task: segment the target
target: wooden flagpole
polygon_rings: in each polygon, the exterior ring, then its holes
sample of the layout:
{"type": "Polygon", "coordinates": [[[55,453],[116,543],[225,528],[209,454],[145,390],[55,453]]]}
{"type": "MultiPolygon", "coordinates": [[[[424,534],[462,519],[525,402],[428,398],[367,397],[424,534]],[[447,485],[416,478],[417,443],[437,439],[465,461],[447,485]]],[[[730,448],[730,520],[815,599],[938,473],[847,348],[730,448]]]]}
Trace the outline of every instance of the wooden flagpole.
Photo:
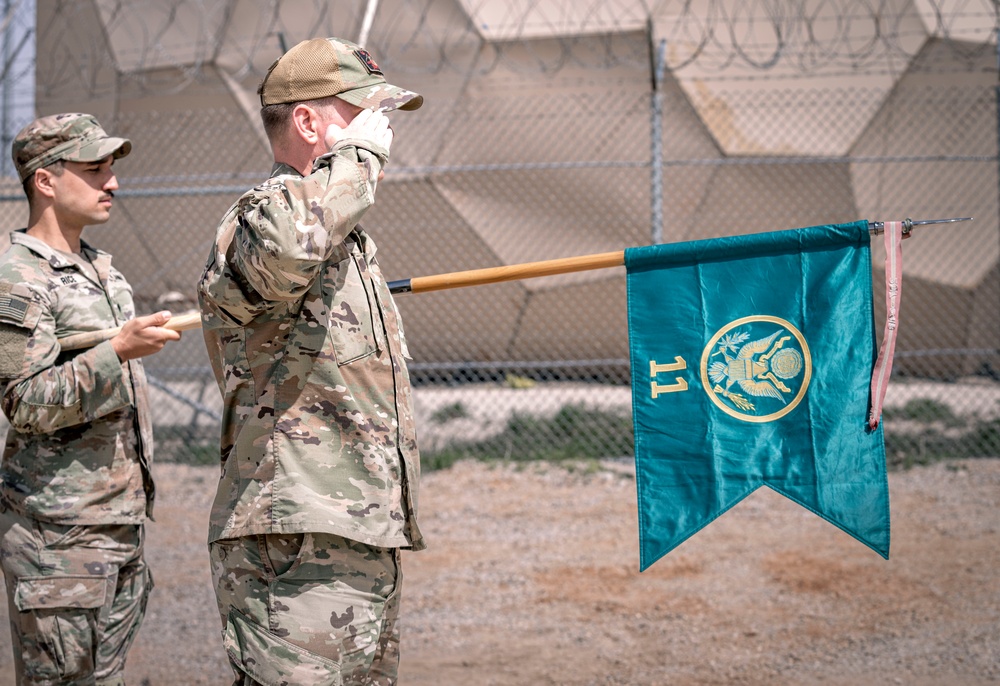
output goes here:
{"type": "MultiPolygon", "coordinates": [[[[624,250],[596,254],[456,272],[392,281],[388,285],[393,294],[412,292],[416,293],[489,284],[584,271],[624,266],[624,250]]],[[[122,328],[116,328],[78,334],[58,339],[62,350],[72,350],[90,347],[115,336],[122,328]]],[[[164,327],[177,331],[185,331],[201,327],[200,313],[194,312],[179,315],[170,319],[164,327]]],[[[918,225],[947,223],[972,220],[968,217],[961,218],[914,221],[907,218],[904,223],[904,234],[909,234],[912,227],[918,225]]],[[[883,222],[869,221],[869,231],[873,236],[883,233],[883,222]]]]}
{"type": "Polygon", "coordinates": [[[624,266],[624,251],[612,252],[487,268],[419,277],[389,282],[390,291],[395,294],[410,292],[417,293],[471,286],[488,284],[575,272],[624,266]]]}
{"type": "MultiPolygon", "coordinates": [[[[62,350],[74,350],[92,347],[104,341],[112,338],[120,332],[122,326],[70,335],[59,339],[59,343],[62,350]]],[[[174,316],[162,327],[179,332],[202,327],[200,312],[190,312],[174,316]]]]}
{"type": "MultiPolygon", "coordinates": [[[[390,291],[395,294],[410,292],[416,293],[494,283],[605,268],[624,266],[624,251],[574,257],[427,276],[389,282],[390,291]]],[[[63,350],[75,350],[94,346],[117,335],[122,327],[71,335],[58,340],[63,350]]],[[[173,316],[163,327],[179,332],[202,327],[200,313],[194,312],[173,316]]]]}

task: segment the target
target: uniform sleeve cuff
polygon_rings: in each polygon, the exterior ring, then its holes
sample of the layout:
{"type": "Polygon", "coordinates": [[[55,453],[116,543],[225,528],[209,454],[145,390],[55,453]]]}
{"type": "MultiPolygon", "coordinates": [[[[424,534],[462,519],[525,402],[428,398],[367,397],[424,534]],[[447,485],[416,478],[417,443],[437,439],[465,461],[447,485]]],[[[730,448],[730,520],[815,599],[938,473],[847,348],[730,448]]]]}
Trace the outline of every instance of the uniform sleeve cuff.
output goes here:
{"type": "Polygon", "coordinates": [[[130,386],[126,369],[126,364],[120,361],[109,340],[96,345],[92,352],[94,356],[93,367],[95,386],[92,393],[85,393],[82,398],[84,414],[90,419],[101,417],[131,404],[130,386]]]}

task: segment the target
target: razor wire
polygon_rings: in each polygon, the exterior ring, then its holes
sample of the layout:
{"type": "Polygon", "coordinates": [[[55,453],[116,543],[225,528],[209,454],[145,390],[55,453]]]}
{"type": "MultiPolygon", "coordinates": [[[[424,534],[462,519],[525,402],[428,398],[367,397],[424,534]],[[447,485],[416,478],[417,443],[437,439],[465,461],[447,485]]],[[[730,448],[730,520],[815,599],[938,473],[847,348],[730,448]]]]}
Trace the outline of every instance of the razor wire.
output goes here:
{"type": "MultiPolygon", "coordinates": [[[[617,0],[529,0],[400,0],[382,3],[374,17],[370,46],[394,73],[486,74],[503,65],[512,70],[553,73],[570,64],[598,69],[649,61],[648,53],[614,37],[623,32],[647,31],[667,44],[666,67],[676,72],[693,67],[710,73],[738,67],[749,74],[781,67],[802,76],[835,70],[848,73],[881,64],[904,63],[914,56],[926,34],[943,39],[970,59],[991,48],[1000,10],[993,0],[712,0],[617,0]],[[554,49],[536,50],[539,38],[550,40],[554,49]]],[[[204,70],[220,63],[234,79],[260,79],[276,56],[299,40],[324,34],[357,38],[368,3],[361,0],[333,4],[319,0],[38,0],[40,24],[34,28],[21,18],[30,0],[5,0],[0,26],[7,43],[0,72],[6,82],[32,77],[23,53],[35,30],[40,43],[65,46],[38,80],[38,88],[54,92],[71,86],[97,98],[110,95],[124,83],[144,91],[180,90],[202,79],[204,70]],[[81,37],[81,28],[98,20],[106,30],[89,38],[81,37]],[[116,73],[111,79],[100,76],[104,69],[116,73]]]]}

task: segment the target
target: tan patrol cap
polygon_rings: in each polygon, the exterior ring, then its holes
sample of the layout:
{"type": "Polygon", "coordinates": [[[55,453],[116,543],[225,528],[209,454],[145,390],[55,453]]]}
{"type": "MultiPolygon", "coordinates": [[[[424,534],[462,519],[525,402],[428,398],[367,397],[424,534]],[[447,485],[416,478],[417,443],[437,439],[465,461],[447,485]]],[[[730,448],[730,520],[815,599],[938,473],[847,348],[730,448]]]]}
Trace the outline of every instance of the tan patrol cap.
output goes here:
{"type": "Polygon", "coordinates": [[[332,37],[306,40],[296,45],[273,63],[258,89],[262,106],[275,104],[305,101],[334,96],[363,108],[387,111],[398,109],[415,110],[422,105],[423,97],[416,93],[386,83],[383,73],[370,54],[363,48],[351,42],[332,37]]]}
{"type": "Polygon", "coordinates": [[[83,162],[95,162],[112,155],[117,159],[130,154],[132,145],[129,139],[108,136],[93,115],[80,113],[65,113],[38,118],[21,130],[14,139],[12,145],[12,158],[22,183],[37,170],[60,160],[83,162]]]}

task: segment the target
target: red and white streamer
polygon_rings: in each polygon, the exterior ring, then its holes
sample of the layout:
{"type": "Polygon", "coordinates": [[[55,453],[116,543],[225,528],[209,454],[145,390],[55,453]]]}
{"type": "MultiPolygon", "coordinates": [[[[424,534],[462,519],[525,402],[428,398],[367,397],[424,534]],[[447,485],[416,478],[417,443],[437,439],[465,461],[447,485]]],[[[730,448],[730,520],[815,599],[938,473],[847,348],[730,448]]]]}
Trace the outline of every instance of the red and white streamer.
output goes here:
{"type": "Polygon", "coordinates": [[[902,222],[885,222],[884,241],[886,254],[885,265],[886,299],[886,319],[883,340],[874,368],[871,383],[871,406],[868,423],[872,431],[877,428],[881,419],[883,402],[891,373],[899,323],[899,310],[901,299],[902,269],[902,222]]]}

